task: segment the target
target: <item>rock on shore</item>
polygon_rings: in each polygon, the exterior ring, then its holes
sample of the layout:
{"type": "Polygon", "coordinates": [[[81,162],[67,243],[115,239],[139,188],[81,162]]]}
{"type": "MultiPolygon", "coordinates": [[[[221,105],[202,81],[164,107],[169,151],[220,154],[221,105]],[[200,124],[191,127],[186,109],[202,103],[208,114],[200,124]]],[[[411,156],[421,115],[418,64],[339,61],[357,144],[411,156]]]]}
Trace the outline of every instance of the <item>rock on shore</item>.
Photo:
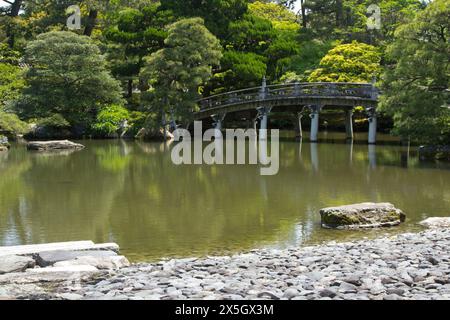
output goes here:
{"type": "Polygon", "coordinates": [[[421,222],[420,224],[428,228],[450,228],[450,218],[446,217],[432,217],[434,218],[429,218],[421,222]]]}
{"type": "Polygon", "coordinates": [[[9,147],[10,147],[9,143],[8,138],[2,135],[0,135],[0,152],[8,151],[9,147]]]}
{"type": "Polygon", "coordinates": [[[405,221],[406,215],[401,210],[396,208],[391,203],[363,203],[361,204],[357,204],[345,206],[327,208],[320,210],[323,228],[365,228],[388,227],[398,225],[405,221]]]}
{"type": "Polygon", "coordinates": [[[57,141],[38,141],[30,142],[26,145],[28,150],[37,151],[47,151],[70,150],[80,150],[85,148],[83,145],[66,140],[61,140],[57,141]]]}
{"type": "Polygon", "coordinates": [[[99,300],[111,299],[126,300],[165,300],[170,299],[231,300],[241,299],[326,300],[401,300],[423,299],[427,300],[450,299],[450,229],[431,229],[417,234],[405,234],[393,237],[344,243],[329,243],[319,246],[278,250],[255,250],[248,253],[232,256],[169,260],[156,263],[140,264],[95,275],[88,280],[59,282],[57,286],[43,285],[37,281],[19,287],[13,283],[2,283],[0,277],[0,294],[9,298],[32,299],[99,300]]]}

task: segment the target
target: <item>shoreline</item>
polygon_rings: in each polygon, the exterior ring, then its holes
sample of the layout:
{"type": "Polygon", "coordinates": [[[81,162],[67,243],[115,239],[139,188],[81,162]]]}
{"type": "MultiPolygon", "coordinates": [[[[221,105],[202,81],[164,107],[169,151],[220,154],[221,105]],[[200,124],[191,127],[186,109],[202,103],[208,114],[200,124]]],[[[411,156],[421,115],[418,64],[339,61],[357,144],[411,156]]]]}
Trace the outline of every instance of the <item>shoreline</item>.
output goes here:
{"type": "Polygon", "coordinates": [[[138,263],[115,271],[104,271],[82,278],[56,282],[3,283],[0,276],[0,297],[8,299],[119,300],[185,300],[189,299],[202,300],[279,300],[423,300],[450,299],[450,229],[442,228],[368,240],[363,240],[341,243],[331,242],[321,245],[280,250],[266,249],[253,250],[247,253],[231,256],[198,258],[176,259],[154,263],[138,263]]]}

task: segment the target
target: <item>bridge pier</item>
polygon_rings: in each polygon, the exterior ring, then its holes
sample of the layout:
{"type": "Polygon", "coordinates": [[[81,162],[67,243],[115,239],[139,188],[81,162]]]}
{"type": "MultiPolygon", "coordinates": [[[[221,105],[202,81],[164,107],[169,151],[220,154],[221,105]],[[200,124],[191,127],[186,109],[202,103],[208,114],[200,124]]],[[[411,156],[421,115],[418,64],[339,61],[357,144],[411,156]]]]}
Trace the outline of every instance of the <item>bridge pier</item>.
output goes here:
{"type": "Polygon", "coordinates": [[[222,134],[223,122],[226,116],[226,113],[222,113],[224,114],[219,114],[213,115],[211,116],[214,122],[213,121],[213,125],[216,131],[215,134],[215,139],[221,139],[223,138],[222,134]]]}
{"type": "Polygon", "coordinates": [[[319,115],[321,107],[319,106],[314,106],[312,107],[311,108],[311,116],[310,114],[311,120],[311,128],[310,141],[313,142],[318,142],[319,124],[319,115]]]}
{"type": "Polygon", "coordinates": [[[372,145],[377,143],[377,114],[375,108],[371,108],[368,110],[369,118],[369,134],[368,143],[372,145]]]}
{"type": "Polygon", "coordinates": [[[268,139],[268,118],[271,111],[271,108],[269,108],[263,107],[258,110],[259,115],[261,120],[260,125],[259,135],[259,139],[263,141],[268,139]]]}
{"type": "Polygon", "coordinates": [[[348,140],[352,140],[354,139],[353,120],[353,110],[346,110],[346,118],[345,122],[346,130],[346,137],[348,140]]]}
{"type": "Polygon", "coordinates": [[[299,140],[300,140],[304,137],[303,136],[302,119],[304,115],[303,112],[299,112],[296,114],[297,122],[298,122],[297,129],[298,130],[296,134],[296,138],[299,140]]]}

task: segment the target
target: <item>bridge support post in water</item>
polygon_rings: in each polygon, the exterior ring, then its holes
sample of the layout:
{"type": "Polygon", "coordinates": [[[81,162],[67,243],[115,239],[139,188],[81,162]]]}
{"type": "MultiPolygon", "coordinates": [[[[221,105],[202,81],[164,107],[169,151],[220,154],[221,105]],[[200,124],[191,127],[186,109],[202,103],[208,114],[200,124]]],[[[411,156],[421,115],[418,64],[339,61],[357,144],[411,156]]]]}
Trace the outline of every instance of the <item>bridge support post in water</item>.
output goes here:
{"type": "Polygon", "coordinates": [[[216,139],[220,139],[223,137],[221,133],[223,125],[223,122],[226,116],[226,113],[221,113],[223,114],[219,114],[213,115],[211,116],[214,122],[213,123],[214,127],[216,130],[215,137],[216,139]]]}
{"type": "Polygon", "coordinates": [[[377,140],[377,114],[375,108],[371,108],[368,110],[369,118],[369,134],[368,143],[371,144],[376,144],[377,140]]]}
{"type": "Polygon", "coordinates": [[[346,137],[348,140],[352,140],[354,139],[353,120],[353,110],[350,109],[345,111],[346,113],[346,118],[345,122],[346,128],[346,137]]]}
{"type": "Polygon", "coordinates": [[[319,124],[319,115],[321,108],[320,106],[312,106],[311,109],[311,116],[310,114],[311,120],[311,130],[310,141],[313,142],[318,142],[319,124]]]}
{"type": "Polygon", "coordinates": [[[263,107],[258,109],[259,118],[261,119],[260,126],[259,135],[259,139],[262,140],[267,140],[268,136],[268,118],[271,111],[271,108],[263,107]]]}
{"type": "Polygon", "coordinates": [[[302,120],[303,116],[304,116],[303,112],[298,112],[296,115],[298,123],[297,128],[296,138],[299,140],[301,140],[303,137],[302,120]]]}

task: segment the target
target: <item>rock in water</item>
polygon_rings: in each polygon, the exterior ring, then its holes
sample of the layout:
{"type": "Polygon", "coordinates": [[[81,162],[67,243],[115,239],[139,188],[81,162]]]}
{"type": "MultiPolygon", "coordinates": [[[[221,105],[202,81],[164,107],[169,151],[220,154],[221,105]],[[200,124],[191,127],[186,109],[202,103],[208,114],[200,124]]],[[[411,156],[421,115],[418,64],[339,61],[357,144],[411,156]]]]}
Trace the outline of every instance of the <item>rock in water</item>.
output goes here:
{"type": "Polygon", "coordinates": [[[47,151],[68,150],[80,150],[85,148],[83,145],[79,144],[66,140],[62,140],[58,141],[38,141],[30,142],[26,145],[28,150],[37,151],[47,151]]]}
{"type": "Polygon", "coordinates": [[[444,217],[442,218],[436,217],[432,218],[429,218],[419,223],[422,225],[428,228],[450,228],[450,217],[444,217]]]}
{"type": "Polygon", "coordinates": [[[357,204],[345,206],[327,208],[320,210],[322,221],[322,226],[325,228],[336,228],[340,229],[351,228],[365,228],[388,227],[398,225],[406,220],[406,215],[400,210],[396,208],[391,203],[363,203],[361,204],[357,204]]]}
{"type": "Polygon", "coordinates": [[[4,256],[0,258],[0,274],[11,273],[16,272],[20,272],[24,271],[28,268],[32,268],[35,266],[35,262],[32,258],[13,255],[9,256],[4,256]]]}
{"type": "Polygon", "coordinates": [[[0,135],[0,152],[4,151],[8,151],[10,144],[9,146],[8,138],[4,136],[0,135]]]}

